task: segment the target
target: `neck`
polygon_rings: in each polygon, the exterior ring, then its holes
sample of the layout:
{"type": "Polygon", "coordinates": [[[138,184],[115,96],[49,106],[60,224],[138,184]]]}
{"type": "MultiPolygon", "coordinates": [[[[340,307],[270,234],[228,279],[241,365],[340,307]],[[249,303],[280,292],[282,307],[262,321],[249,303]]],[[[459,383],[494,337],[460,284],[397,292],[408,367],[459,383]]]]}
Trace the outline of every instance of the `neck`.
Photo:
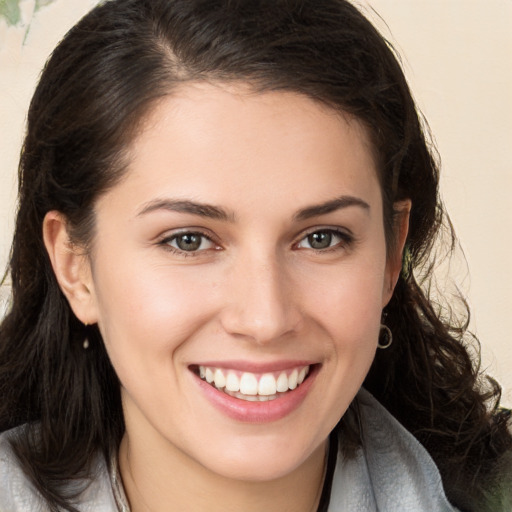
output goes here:
{"type": "Polygon", "coordinates": [[[313,512],[317,510],[322,488],[326,458],[326,442],[320,446],[297,468],[287,475],[273,480],[256,482],[232,479],[213,473],[178,450],[166,451],[164,458],[155,453],[146,445],[142,446],[132,441],[126,433],[119,449],[119,464],[124,487],[132,512],[160,512],[172,510],[181,510],[193,512],[201,512],[205,510],[212,512],[259,512],[263,509],[267,512],[313,512]]]}

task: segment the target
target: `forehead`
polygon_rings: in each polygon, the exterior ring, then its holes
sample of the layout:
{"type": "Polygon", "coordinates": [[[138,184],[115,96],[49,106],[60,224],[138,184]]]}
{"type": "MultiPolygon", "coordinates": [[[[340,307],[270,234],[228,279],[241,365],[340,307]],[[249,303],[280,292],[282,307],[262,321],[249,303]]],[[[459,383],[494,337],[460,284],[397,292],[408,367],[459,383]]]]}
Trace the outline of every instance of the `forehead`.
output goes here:
{"type": "Polygon", "coordinates": [[[133,201],[153,200],[158,195],[198,199],[210,202],[261,203],[260,193],[264,193],[267,206],[282,200],[283,195],[292,196],[298,204],[327,200],[340,194],[373,195],[378,184],[372,152],[366,131],[357,120],[300,94],[284,91],[258,93],[244,85],[216,85],[201,83],[182,86],[158,102],[144,121],[142,128],[129,149],[127,175],[117,188],[130,186],[134,192],[133,201]]]}

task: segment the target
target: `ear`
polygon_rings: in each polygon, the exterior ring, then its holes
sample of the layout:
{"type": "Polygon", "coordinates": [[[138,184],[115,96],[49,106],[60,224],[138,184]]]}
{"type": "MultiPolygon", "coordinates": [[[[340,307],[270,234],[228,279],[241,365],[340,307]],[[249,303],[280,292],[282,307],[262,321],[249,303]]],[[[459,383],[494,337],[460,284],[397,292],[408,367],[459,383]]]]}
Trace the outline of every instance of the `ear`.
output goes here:
{"type": "Polygon", "coordinates": [[[77,318],[85,324],[92,324],[97,322],[96,306],[94,298],[92,277],[89,259],[82,248],[72,243],[69,236],[66,217],[58,211],[51,211],[46,214],[43,223],[43,239],[58,283],[77,318]]]}
{"type": "Polygon", "coordinates": [[[402,262],[403,252],[408,233],[410,213],[412,205],[411,200],[408,199],[395,202],[393,206],[394,210],[394,228],[393,247],[388,247],[388,252],[386,268],[386,275],[383,292],[383,307],[388,303],[391,298],[402,268],[402,262]]]}

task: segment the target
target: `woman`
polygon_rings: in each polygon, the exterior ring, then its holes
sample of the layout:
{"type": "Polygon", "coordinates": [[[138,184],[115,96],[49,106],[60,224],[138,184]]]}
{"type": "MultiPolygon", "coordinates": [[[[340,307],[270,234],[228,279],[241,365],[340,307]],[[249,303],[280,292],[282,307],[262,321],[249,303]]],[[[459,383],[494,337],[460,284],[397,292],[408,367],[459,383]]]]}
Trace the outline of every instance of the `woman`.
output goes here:
{"type": "Polygon", "coordinates": [[[428,296],[433,244],[444,220],[437,194],[438,173],[400,67],[382,37],[352,5],[342,0],[288,1],[112,0],[96,8],[70,31],[49,60],[31,104],[20,170],[19,209],[10,267],[13,285],[13,304],[0,329],[0,505],[2,510],[260,510],[329,511],[376,510],[506,510],[510,503],[510,437],[507,414],[498,408],[500,389],[494,382],[482,383],[463,341],[464,327],[442,318],[428,296]]]}

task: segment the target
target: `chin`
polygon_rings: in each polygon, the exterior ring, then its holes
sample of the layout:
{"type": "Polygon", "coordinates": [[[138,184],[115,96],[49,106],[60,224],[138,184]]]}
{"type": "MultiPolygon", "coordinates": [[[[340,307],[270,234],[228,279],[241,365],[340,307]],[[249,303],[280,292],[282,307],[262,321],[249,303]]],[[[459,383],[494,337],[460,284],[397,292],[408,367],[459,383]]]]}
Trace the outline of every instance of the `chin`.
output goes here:
{"type": "Polygon", "coordinates": [[[292,473],[303,464],[319,450],[324,451],[324,442],[320,442],[317,446],[305,448],[305,442],[284,440],[277,442],[269,442],[269,440],[260,440],[257,435],[254,439],[248,441],[251,446],[244,446],[245,443],[235,442],[222,452],[220,458],[210,454],[209,459],[203,464],[207,469],[225,478],[249,482],[263,482],[281,479],[292,473]]]}

